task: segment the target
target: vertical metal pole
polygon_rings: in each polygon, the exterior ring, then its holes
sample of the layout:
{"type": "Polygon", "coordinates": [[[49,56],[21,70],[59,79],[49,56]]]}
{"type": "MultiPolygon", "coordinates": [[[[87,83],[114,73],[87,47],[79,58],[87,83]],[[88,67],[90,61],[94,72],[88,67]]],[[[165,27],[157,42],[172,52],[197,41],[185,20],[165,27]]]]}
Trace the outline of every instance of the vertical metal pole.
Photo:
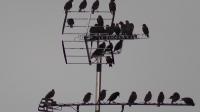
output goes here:
{"type": "MultiPolygon", "coordinates": [[[[99,96],[101,89],[101,79],[102,65],[101,63],[102,61],[101,57],[97,57],[97,61],[96,72],[96,88],[95,99],[95,103],[97,104],[101,103],[99,101],[99,96]]],[[[100,105],[96,105],[95,108],[95,112],[100,112],[100,105]]],[[[97,47],[99,44],[99,39],[97,42],[97,47]]]]}

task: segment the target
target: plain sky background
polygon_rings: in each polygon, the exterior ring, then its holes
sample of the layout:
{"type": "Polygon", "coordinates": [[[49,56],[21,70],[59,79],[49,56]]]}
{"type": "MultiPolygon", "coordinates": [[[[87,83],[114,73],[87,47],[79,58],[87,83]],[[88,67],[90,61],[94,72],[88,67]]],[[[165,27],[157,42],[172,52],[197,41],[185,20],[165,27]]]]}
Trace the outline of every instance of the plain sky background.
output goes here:
{"type": "MultiPolygon", "coordinates": [[[[200,36],[199,38],[200,29],[199,0],[116,0],[117,8],[116,21],[123,20],[121,21],[129,20],[135,24],[136,31],[140,32],[141,28],[141,24],[145,23],[149,26],[151,39],[145,40],[139,40],[125,41],[122,53],[116,57],[116,64],[111,68],[104,66],[102,76],[102,88],[108,89],[108,95],[115,91],[119,91],[121,95],[117,102],[126,102],[132,90],[138,92],[138,97],[137,102],[142,102],[144,97],[148,90],[152,91],[153,97],[152,102],[155,102],[160,91],[164,91],[166,98],[176,91],[180,93],[182,98],[188,96],[194,98],[196,105],[195,107],[161,107],[159,108],[150,106],[148,107],[139,106],[125,109],[126,112],[132,111],[143,112],[196,112],[200,111],[200,88],[199,84],[200,76],[199,77],[200,69],[200,36]]],[[[49,91],[54,88],[56,92],[54,99],[60,103],[77,102],[81,102],[85,93],[89,91],[94,93],[95,89],[95,66],[83,65],[66,65],[62,53],[61,40],[68,37],[61,35],[62,24],[64,17],[63,7],[67,0],[1,0],[0,3],[0,75],[0,111],[5,112],[36,112],[41,98],[49,91]]],[[[112,111],[120,111],[120,107],[104,107],[101,112],[112,111]]],[[[100,0],[100,9],[107,9],[109,0],[100,0]]],[[[81,0],[74,0],[74,10],[76,10],[81,0]]],[[[88,108],[84,108],[80,111],[86,112],[88,108]]],[[[64,111],[73,111],[70,107],[64,111]]],[[[90,111],[94,111],[94,108],[90,108],[90,111]]],[[[166,99],[165,102],[170,102],[170,100],[166,99]]],[[[92,4],[88,3],[89,8],[92,4]]],[[[91,2],[92,0],[87,0],[91,2]]]]}

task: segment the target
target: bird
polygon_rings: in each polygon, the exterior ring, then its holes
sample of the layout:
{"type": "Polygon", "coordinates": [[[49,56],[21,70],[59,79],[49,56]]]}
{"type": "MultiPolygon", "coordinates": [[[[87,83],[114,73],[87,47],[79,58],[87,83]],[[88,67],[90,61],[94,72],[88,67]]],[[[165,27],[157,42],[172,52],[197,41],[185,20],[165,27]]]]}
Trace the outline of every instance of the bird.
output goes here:
{"type": "Polygon", "coordinates": [[[121,21],[119,23],[121,27],[120,30],[121,28],[121,33],[122,35],[126,35],[127,30],[125,29],[127,29],[125,24],[121,21]]]}
{"type": "Polygon", "coordinates": [[[143,32],[145,36],[149,37],[149,30],[146,24],[143,24],[142,27],[143,32]]]}
{"type": "Polygon", "coordinates": [[[68,21],[67,22],[71,29],[72,28],[73,28],[74,23],[74,19],[70,18],[66,20],[68,21]]]}
{"type": "Polygon", "coordinates": [[[105,32],[106,33],[108,34],[106,35],[112,35],[114,32],[113,27],[108,25],[106,25],[105,32]]]}
{"type": "Polygon", "coordinates": [[[130,96],[128,102],[129,107],[130,106],[135,103],[136,98],[137,100],[137,95],[135,91],[133,91],[130,96]]]}
{"type": "Polygon", "coordinates": [[[102,16],[100,14],[99,16],[98,14],[97,21],[98,26],[104,26],[104,21],[102,16]]]}
{"type": "Polygon", "coordinates": [[[169,99],[173,100],[171,102],[171,104],[172,104],[180,99],[180,94],[178,92],[174,92],[176,93],[173,93],[172,97],[171,95],[169,99]]]}
{"type": "Polygon", "coordinates": [[[115,15],[116,7],[116,5],[115,0],[111,0],[109,4],[109,8],[112,15],[115,15]]]}
{"type": "Polygon", "coordinates": [[[109,65],[109,67],[112,67],[113,59],[112,60],[111,56],[106,56],[106,61],[109,65]]]}
{"type": "Polygon", "coordinates": [[[97,10],[99,6],[99,0],[97,0],[93,3],[92,8],[92,14],[94,14],[95,10],[97,10]]]}
{"type": "Polygon", "coordinates": [[[119,35],[121,31],[120,26],[119,28],[119,24],[116,24],[114,27],[114,31],[116,35],[119,35]]]}
{"type": "Polygon", "coordinates": [[[104,50],[106,46],[106,43],[104,42],[103,43],[102,42],[92,54],[91,57],[92,58],[99,56],[102,56],[104,54],[104,50]]]}
{"type": "Polygon", "coordinates": [[[84,0],[80,3],[79,8],[79,12],[83,11],[81,10],[84,9],[87,7],[87,2],[88,1],[84,0]]]}
{"type": "Polygon", "coordinates": [[[129,35],[132,35],[134,30],[134,24],[132,23],[130,23],[130,30],[129,35]]]}
{"type": "Polygon", "coordinates": [[[111,52],[113,49],[113,44],[110,42],[108,46],[105,48],[105,52],[111,52]]]}
{"type": "Polygon", "coordinates": [[[92,93],[88,92],[84,97],[83,100],[84,105],[85,104],[89,102],[91,98],[92,93]]]}
{"type": "Polygon", "coordinates": [[[150,92],[149,90],[144,99],[145,104],[151,100],[152,96],[151,90],[150,92]]]}
{"type": "Polygon", "coordinates": [[[117,97],[121,95],[120,94],[119,92],[115,92],[112,94],[111,95],[107,101],[109,101],[109,103],[114,102],[114,99],[115,101],[117,97]]]}
{"type": "Polygon", "coordinates": [[[185,102],[185,104],[193,106],[195,106],[195,104],[192,98],[188,97],[185,97],[180,99],[185,102]]]}
{"type": "Polygon", "coordinates": [[[46,94],[45,99],[51,99],[55,94],[55,90],[53,88],[51,91],[46,94]]]}
{"type": "Polygon", "coordinates": [[[115,45],[114,50],[115,53],[117,51],[120,52],[118,51],[122,49],[123,41],[123,40],[121,40],[115,45]]]}
{"type": "Polygon", "coordinates": [[[99,102],[104,100],[106,96],[106,91],[108,90],[103,89],[100,93],[99,98],[99,102]]]}
{"type": "Polygon", "coordinates": [[[157,101],[158,105],[159,108],[160,104],[163,104],[164,100],[165,96],[164,98],[164,93],[161,91],[159,94],[157,101]]]}
{"type": "Polygon", "coordinates": [[[128,20],[126,20],[124,26],[125,24],[125,34],[128,35],[129,34],[131,30],[130,23],[128,20]]]}
{"type": "Polygon", "coordinates": [[[73,0],[69,0],[68,3],[67,1],[64,7],[64,9],[66,13],[72,8],[72,4],[73,0]]]}

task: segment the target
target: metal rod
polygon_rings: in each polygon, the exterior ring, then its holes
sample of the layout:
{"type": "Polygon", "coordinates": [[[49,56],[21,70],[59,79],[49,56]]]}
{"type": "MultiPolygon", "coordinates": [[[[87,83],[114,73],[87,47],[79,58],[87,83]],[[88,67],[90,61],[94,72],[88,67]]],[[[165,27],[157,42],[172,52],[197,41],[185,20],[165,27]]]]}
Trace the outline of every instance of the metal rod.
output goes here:
{"type": "Polygon", "coordinates": [[[86,40],[86,36],[84,36],[85,46],[86,44],[86,50],[88,58],[89,63],[91,66],[91,60],[89,52],[88,44],[86,40]]]}
{"type": "Polygon", "coordinates": [[[67,63],[66,53],[64,48],[65,48],[63,40],[62,39],[62,44],[63,52],[66,65],[67,63]]]}
{"type": "Polygon", "coordinates": [[[74,55],[66,55],[66,57],[86,57],[88,56],[84,56],[74,55]]]}
{"type": "MultiPolygon", "coordinates": [[[[80,11],[82,12],[78,11],[67,11],[70,13],[91,13],[91,11],[80,11]]],[[[95,11],[95,13],[110,13],[110,11],[95,11]]]]}
{"type": "MultiPolygon", "coordinates": [[[[81,25],[83,26],[79,25],[81,26],[75,25],[72,27],[107,27],[105,26],[89,26],[81,25]]],[[[69,25],[67,26],[64,27],[70,27],[71,28],[69,25]]]]}
{"type": "MultiPolygon", "coordinates": [[[[88,20],[88,18],[72,18],[75,20],[88,20]]],[[[104,18],[104,20],[113,20],[110,18],[104,18]]],[[[97,18],[91,18],[91,20],[97,20],[97,18]]]]}
{"type": "Polygon", "coordinates": [[[66,40],[62,42],[85,42],[83,41],[76,41],[72,40],[74,41],[70,40],[66,40]]]}
{"type": "MultiPolygon", "coordinates": [[[[72,63],[68,62],[67,64],[91,64],[89,63],[72,63]]],[[[99,63],[93,62],[90,63],[93,64],[97,64],[99,63]]],[[[107,63],[100,63],[103,64],[109,64],[107,63]]]]}
{"type": "Polygon", "coordinates": [[[66,23],[67,15],[68,13],[66,11],[63,24],[62,30],[62,34],[64,34],[65,25],[66,23]]]}

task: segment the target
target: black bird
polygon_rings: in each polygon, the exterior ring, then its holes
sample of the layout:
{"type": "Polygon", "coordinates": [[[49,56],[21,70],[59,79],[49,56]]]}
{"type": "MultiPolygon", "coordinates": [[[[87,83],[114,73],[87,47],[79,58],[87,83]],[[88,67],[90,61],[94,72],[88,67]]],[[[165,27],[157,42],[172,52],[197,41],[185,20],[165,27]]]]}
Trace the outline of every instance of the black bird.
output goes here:
{"type": "Polygon", "coordinates": [[[106,46],[105,42],[104,42],[102,43],[101,43],[93,53],[92,52],[91,58],[94,58],[95,57],[104,55],[104,50],[106,46]]]}
{"type": "Polygon", "coordinates": [[[105,52],[111,52],[113,49],[113,44],[110,42],[108,46],[106,47],[105,52]]]}
{"type": "Polygon", "coordinates": [[[53,88],[51,91],[46,94],[45,99],[51,99],[55,94],[55,90],[53,88]]]}
{"type": "Polygon", "coordinates": [[[159,107],[161,103],[162,105],[164,101],[165,96],[164,98],[164,93],[161,91],[159,94],[157,101],[159,107]]]}
{"type": "Polygon", "coordinates": [[[114,32],[113,27],[108,25],[106,25],[105,32],[106,33],[108,34],[106,35],[112,35],[114,32]]]}
{"type": "Polygon", "coordinates": [[[114,99],[115,101],[117,97],[121,95],[120,94],[119,92],[116,92],[112,94],[111,95],[107,101],[109,101],[109,103],[114,102],[114,99]]]}
{"type": "Polygon", "coordinates": [[[99,102],[104,100],[106,96],[106,91],[108,90],[103,89],[100,93],[99,98],[99,102]]]}
{"type": "Polygon", "coordinates": [[[136,98],[137,100],[137,95],[135,91],[133,91],[130,96],[128,102],[129,106],[130,106],[135,103],[136,98]]]}
{"type": "Polygon", "coordinates": [[[84,97],[83,100],[84,105],[85,104],[89,102],[91,98],[91,94],[92,95],[89,91],[84,97]]]}
{"type": "Polygon", "coordinates": [[[193,106],[195,106],[195,104],[192,98],[188,97],[185,97],[180,99],[185,102],[185,104],[193,106]]]}
{"type": "Polygon", "coordinates": [[[121,28],[121,33],[122,35],[126,35],[127,29],[125,24],[121,21],[119,22],[121,23],[119,23],[121,27],[120,30],[121,28]]]}
{"type": "Polygon", "coordinates": [[[144,99],[145,104],[151,100],[152,96],[151,90],[150,92],[149,90],[144,99]]]}
{"type": "Polygon", "coordinates": [[[100,14],[97,19],[97,22],[98,26],[104,26],[104,21],[102,16],[100,14]]]}
{"type": "Polygon", "coordinates": [[[129,31],[128,35],[133,35],[134,28],[134,24],[132,23],[131,22],[129,26],[130,28],[130,33],[129,31]]]}
{"type": "Polygon", "coordinates": [[[144,35],[147,35],[145,36],[149,37],[149,30],[146,24],[144,24],[143,23],[142,28],[144,35]]]}
{"type": "Polygon", "coordinates": [[[171,102],[171,104],[172,104],[180,99],[180,94],[178,92],[174,92],[176,93],[173,93],[172,97],[171,95],[169,99],[173,100],[171,102]]]}
{"type": "Polygon", "coordinates": [[[116,24],[114,27],[114,31],[116,35],[119,35],[121,31],[120,26],[119,28],[119,24],[116,24]]]}
{"type": "Polygon", "coordinates": [[[115,51],[119,52],[121,51],[118,51],[122,49],[123,41],[124,40],[120,40],[115,46],[114,48],[114,52],[117,52],[115,51]]]}
{"type": "Polygon", "coordinates": [[[107,43],[103,42],[97,47],[103,50],[105,49],[106,45],[106,44],[107,43]]]}
{"type": "Polygon", "coordinates": [[[74,23],[74,19],[70,18],[71,19],[67,19],[67,22],[71,29],[72,28],[73,28],[74,23]]]}
{"type": "Polygon", "coordinates": [[[65,5],[64,8],[65,12],[69,11],[72,7],[72,4],[73,0],[69,0],[65,5]]]}
{"type": "Polygon", "coordinates": [[[92,7],[91,11],[92,9],[92,14],[94,14],[95,10],[97,10],[99,6],[99,0],[97,0],[93,3],[92,7]]]}
{"type": "Polygon", "coordinates": [[[84,9],[87,7],[87,2],[88,1],[84,0],[80,3],[79,8],[79,12],[83,11],[81,10],[84,9]]]}
{"type": "Polygon", "coordinates": [[[111,0],[109,4],[109,8],[112,15],[115,15],[116,7],[116,5],[115,0],[111,0]]]}
{"type": "Polygon", "coordinates": [[[109,65],[109,67],[112,67],[113,59],[112,60],[111,56],[106,56],[106,61],[109,65]]]}
{"type": "Polygon", "coordinates": [[[129,35],[131,30],[130,24],[128,20],[124,21],[126,22],[125,27],[125,34],[129,35]]]}

